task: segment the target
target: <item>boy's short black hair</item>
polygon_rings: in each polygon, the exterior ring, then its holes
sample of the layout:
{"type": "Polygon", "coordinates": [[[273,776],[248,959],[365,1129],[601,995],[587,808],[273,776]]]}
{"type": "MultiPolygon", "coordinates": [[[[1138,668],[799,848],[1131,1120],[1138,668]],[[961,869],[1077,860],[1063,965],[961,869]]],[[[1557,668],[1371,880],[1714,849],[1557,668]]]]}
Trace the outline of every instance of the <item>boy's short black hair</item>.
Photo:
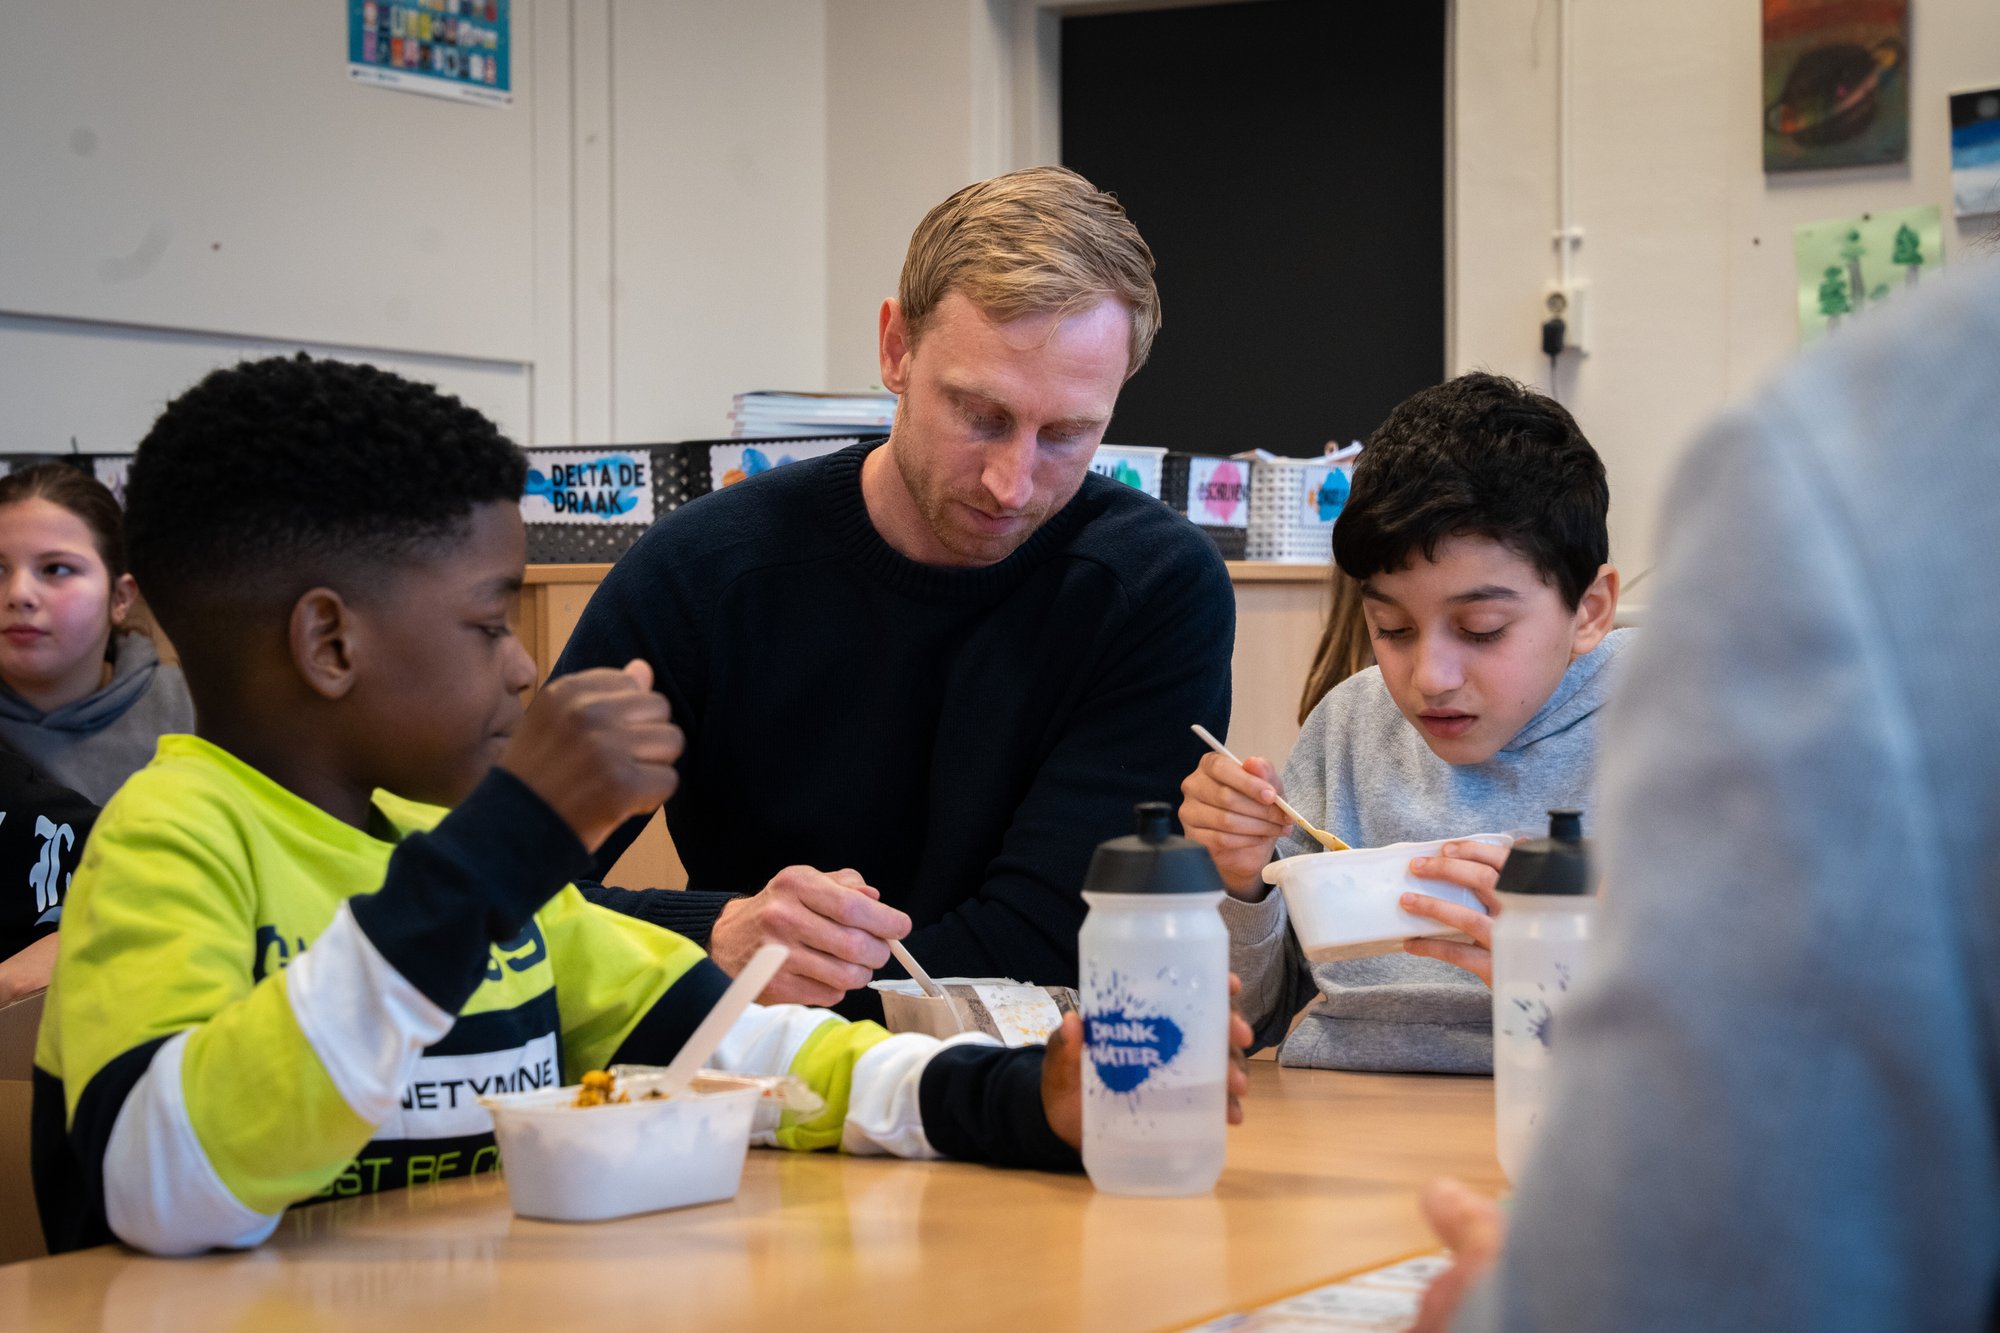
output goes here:
{"type": "Polygon", "coordinates": [[[1609,557],[1607,518],[1609,491],[1604,465],[1571,416],[1559,403],[1506,377],[1473,372],[1416,393],[1398,405],[1368,440],[1355,468],[1351,494],[1333,529],[1333,552],[1339,568],[1358,581],[1405,567],[1419,555],[1429,561],[1449,538],[1476,535],[1494,539],[1531,562],[1573,611],[1609,557]]]}
{"type": "Polygon", "coordinates": [[[341,579],[360,568],[416,556],[461,533],[479,503],[518,500],[525,482],[525,456],[485,416],[450,395],[374,367],[300,355],[246,362],[213,372],[168,405],[138,448],[126,486],[126,546],[130,566],[169,637],[199,637],[223,627],[210,619],[236,615],[252,601],[286,606],[308,587],[341,579]]]}

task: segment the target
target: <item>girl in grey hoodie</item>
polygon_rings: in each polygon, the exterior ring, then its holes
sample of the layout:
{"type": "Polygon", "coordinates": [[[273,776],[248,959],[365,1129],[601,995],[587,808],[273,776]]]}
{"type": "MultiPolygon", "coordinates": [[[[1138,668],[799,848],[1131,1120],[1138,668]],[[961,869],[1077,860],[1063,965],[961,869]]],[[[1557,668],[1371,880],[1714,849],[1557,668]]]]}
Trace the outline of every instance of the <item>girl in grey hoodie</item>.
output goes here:
{"type": "Polygon", "coordinates": [[[0,478],[0,740],[48,777],[101,806],[124,780],[151,759],[159,735],[193,729],[192,703],[178,668],[162,664],[150,638],[124,628],[136,600],[137,588],[124,566],[121,513],[111,492],[87,473],[67,464],[42,464],[0,478]]]}

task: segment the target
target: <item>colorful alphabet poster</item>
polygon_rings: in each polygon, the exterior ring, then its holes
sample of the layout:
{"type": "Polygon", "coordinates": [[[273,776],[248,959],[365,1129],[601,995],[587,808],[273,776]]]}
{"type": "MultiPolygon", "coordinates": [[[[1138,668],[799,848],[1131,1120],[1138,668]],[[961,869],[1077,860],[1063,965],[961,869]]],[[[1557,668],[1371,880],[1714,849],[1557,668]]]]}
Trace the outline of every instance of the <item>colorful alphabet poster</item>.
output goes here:
{"type": "Polygon", "coordinates": [[[719,490],[795,461],[823,456],[858,443],[860,436],[804,440],[767,441],[754,444],[710,446],[711,490],[719,490]]]}
{"type": "Polygon", "coordinates": [[[521,509],[524,522],[539,524],[651,524],[655,517],[650,458],[645,451],[529,451],[529,472],[521,509]]]}
{"type": "Polygon", "coordinates": [[[1922,283],[1943,267],[1940,207],[1934,205],[1803,225],[1794,232],[1801,345],[1812,343],[1922,283]]]}
{"type": "Polygon", "coordinates": [[[383,0],[348,0],[348,59],[351,80],[490,105],[511,103],[510,0],[412,0],[408,3],[388,3],[383,0]]]}
{"type": "Polygon", "coordinates": [[[1217,457],[1196,456],[1190,459],[1187,513],[1192,521],[1201,526],[1244,529],[1249,526],[1250,464],[1246,461],[1217,457]]]}
{"type": "Polygon", "coordinates": [[[1103,445],[1094,453],[1089,470],[1119,481],[1156,498],[1162,495],[1162,467],[1166,449],[1155,447],[1103,445]]]}
{"type": "Polygon", "coordinates": [[[1951,145],[1951,173],[1955,217],[2000,213],[2000,88],[1993,88],[1950,95],[1951,145]]]}

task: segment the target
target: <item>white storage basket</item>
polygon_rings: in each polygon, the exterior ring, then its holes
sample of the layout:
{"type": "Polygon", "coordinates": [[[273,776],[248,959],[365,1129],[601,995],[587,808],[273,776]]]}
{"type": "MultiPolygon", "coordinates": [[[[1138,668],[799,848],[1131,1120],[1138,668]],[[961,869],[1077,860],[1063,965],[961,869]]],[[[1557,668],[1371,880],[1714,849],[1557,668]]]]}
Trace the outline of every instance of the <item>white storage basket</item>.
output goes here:
{"type": "Polygon", "coordinates": [[[1247,558],[1254,561],[1326,564],[1331,558],[1331,540],[1334,524],[1350,490],[1352,462],[1330,463],[1326,458],[1298,459],[1257,459],[1252,464],[1247,558]]]}

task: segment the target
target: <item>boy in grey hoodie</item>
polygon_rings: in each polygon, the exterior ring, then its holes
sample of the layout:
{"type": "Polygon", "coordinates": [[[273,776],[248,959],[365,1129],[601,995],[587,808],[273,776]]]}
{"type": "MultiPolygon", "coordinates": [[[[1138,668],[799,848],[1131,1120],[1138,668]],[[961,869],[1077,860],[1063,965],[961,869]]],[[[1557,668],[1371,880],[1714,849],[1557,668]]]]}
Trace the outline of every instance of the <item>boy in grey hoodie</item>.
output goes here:
{"type": "MultiPolygon", "coordinates": [[[[1207,756],[1184,783],[1180,817],[1188,835],[1211,850],[1232,897],[1223,904],[1245,1017],[1287,1065],[1369,1070],[1480,1073],[1491,1071],[1489,918],[1426,895],[1405,895],[1404,908],[1452,927],[1473,941],[1411,939],[1401,953],[1311,965],[1289,928],[1282,899],[1260,881],[1269,859],[1320,850],[1274,807],[1278,795],[1355,847],[1541,827],[1551,807],[1591,808],[1596,720],[1629,631],[1612,631],[1619,577],[1608,561],[1608,488],[1602,463],[1569,414],[1555,402],[1503,377],[1473,373],[1412,395],[1369,439],[1333,539],[1336,563],[1358,582],[1378,664],[1340,683],[1308,717],[1281,780],[1265,759],[1207,756]],[[1287,1037],[1290,1021],[1309,1000],[1313,1005],[1287,1037]]],[[[1412,863],[1413,874],[1472,889],[1491,911],[1504,849],[1464,842],[1412,863]]]]}

